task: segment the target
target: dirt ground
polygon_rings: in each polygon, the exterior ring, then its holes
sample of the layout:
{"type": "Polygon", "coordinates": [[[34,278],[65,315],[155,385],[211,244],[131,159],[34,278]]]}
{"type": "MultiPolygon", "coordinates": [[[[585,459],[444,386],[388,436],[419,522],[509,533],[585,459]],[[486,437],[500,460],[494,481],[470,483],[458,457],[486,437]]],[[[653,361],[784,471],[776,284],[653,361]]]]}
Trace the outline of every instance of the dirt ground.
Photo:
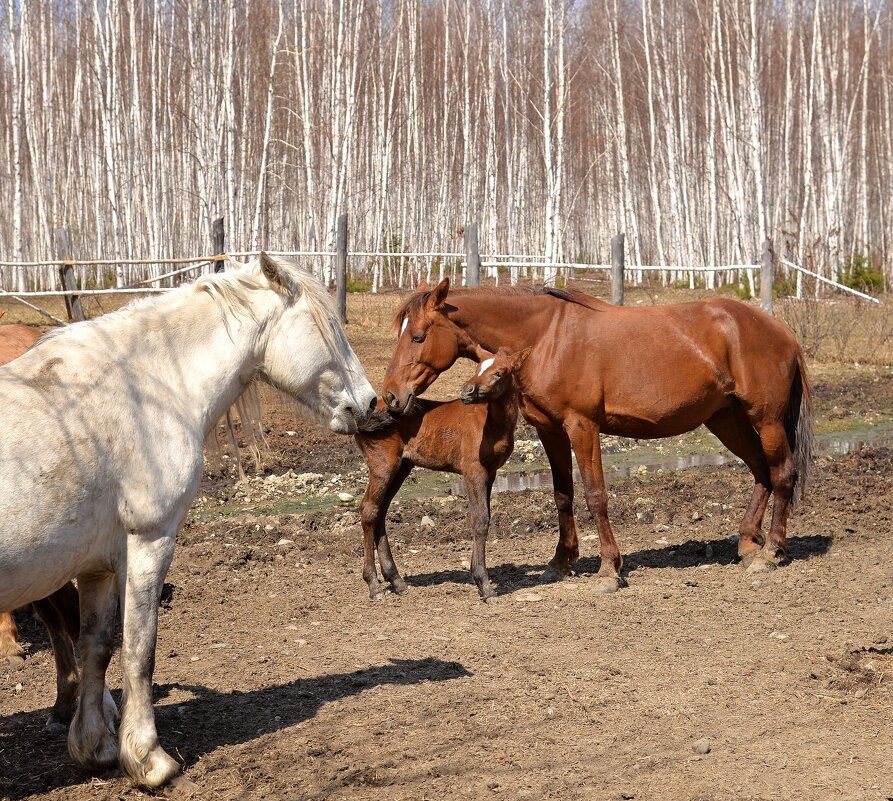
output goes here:
{"type": "MultiPolygon", "coordinates": [[[[335,490],[360,496],[364,469],[354,442],[296,422],[287,405],[265,393],[269,445],[260,474],[240,482],[208,476],[180,538],[161,609],[155,683],[157,723],[163,746],[183,762],[196,799],[581,799],[893,799],[893,452],[889,439],[819,458],[806,502],[789,524],[791,561],[756,580],[736,565],[734,535],[753,482],[736,464],[610,478],[610,512],[625,559],[626,589],[610,597],[592,594],[599,542],[579,496],[575,503],[583,540],[578,575],[556,584],[538,582],[558,536],[551,492],[526,490],[495,495],[487,562],[499,595],[492,604],[480,603],[469,573],[464,499],[448,481],[409,484],[388,515],[391,543],[411,590],[372,603],[361,577],[361,536],[355,500],[333,505],[335,490]]],[[[116,773],[96,777],[72,765],[62,740],[42,728],[55,691],[52,655],[40,623],[18,614],[29,655],[21,670],[0,674],[0,798],[48,800],[139,798],[147,794],[116,773]]],[[[815,395],[821,431],[863,429],[893,420],[893,370],[814,366],[815,395]]],[[[358,315],[347,331],[374,384],[380,383],[393,338],[358,315]]],[[[533,443],[518,449],[512,470],[539,460],[533,443]]],[[[116,655],[109,671],[109,685],[120,700],[120,671],[116,655]]],[[[467,366],[446,378],[436,391],[446,396],[467,366]]],[[[608,449],[635,450],[636,443],[614,443],[608,449]]],[[[519,428],[519,441],[536,439],[528,428],[519,428]]]]}

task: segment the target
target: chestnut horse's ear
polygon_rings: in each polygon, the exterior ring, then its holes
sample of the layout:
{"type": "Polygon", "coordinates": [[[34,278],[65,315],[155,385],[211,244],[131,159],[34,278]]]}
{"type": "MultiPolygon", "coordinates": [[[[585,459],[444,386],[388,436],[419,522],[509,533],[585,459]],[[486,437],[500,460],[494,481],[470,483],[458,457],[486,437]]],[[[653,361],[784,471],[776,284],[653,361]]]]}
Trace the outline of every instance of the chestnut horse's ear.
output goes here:
{"type": "Polygon", "coordinates": [[[427,291],[429,287],[427,280],[421,278],[421,280],[417,287],[416,292],[420,292],[427,291]]]}
{"type": "Polygon", "coordinates": [[[427,308],[431,311],[435,311],[443,307],[449,290],[449,278],[445,277],[431,292],[427,302],[427,308]]]}

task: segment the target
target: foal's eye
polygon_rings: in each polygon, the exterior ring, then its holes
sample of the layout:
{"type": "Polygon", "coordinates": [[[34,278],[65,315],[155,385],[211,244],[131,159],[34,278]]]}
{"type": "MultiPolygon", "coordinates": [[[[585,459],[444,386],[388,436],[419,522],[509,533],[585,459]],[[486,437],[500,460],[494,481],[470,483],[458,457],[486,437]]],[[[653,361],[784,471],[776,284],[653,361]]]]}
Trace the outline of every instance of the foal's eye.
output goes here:
{"type": "Polygon", "coordinates": [[[502,378],[504,374],[504,372],[500,370],[501,371],[496,371],[493,376],[497,379],[502,378]]]}
{"type": "Polygon", "coordinates": [[[425,333],[419,333],[412,336],[412,341],[416,343],[423,343],[426,337],[425,333]]]}

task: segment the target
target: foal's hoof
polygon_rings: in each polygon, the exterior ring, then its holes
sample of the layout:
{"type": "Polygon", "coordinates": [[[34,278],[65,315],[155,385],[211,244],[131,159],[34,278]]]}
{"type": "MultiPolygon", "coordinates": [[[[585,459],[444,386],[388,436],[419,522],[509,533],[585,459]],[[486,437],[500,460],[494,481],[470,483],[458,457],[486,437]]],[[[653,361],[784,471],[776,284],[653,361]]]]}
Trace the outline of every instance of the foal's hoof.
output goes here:
{"type": "Polygon", "coordinates": [[[393,592],[400,595],[404,594],[408,588],[407,584],[403,578],[398,576],[391,583],[391,588],[393,592]]]}
{"type": "Polygon", "coordinates": [[[595,587],[591,593],[598,595],[612,594],[618,591],[622,585],[619,577],[607,576],[601,576],[596,579],[595,587]]]}
{"type": "Polygon", "coordinates": [[[491,585],[487,584],[479,588],[480,597],[483,602],[487,602],[497,597],[497,593],[496,592],[491,585]]]}

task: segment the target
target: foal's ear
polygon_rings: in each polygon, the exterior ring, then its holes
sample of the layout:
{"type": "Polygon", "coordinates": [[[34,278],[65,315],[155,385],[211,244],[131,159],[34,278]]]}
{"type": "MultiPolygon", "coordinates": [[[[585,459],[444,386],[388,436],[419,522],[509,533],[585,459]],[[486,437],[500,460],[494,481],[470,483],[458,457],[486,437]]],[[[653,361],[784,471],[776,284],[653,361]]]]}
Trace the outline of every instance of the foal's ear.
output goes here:
{"type": "Polygon", "coordinates": [[[533,347],[529,346],[516,353],[513,359],[513,369],[516,371],[520,369],[528,357],[533,347]]]}
{"type": "Polygon", "coordinates": [[[448,277],[445,277],[430,293],[427,303],[427,308],[431,311],[436,311],[444,306],[449,289],[450,283],[448,277]]]}

